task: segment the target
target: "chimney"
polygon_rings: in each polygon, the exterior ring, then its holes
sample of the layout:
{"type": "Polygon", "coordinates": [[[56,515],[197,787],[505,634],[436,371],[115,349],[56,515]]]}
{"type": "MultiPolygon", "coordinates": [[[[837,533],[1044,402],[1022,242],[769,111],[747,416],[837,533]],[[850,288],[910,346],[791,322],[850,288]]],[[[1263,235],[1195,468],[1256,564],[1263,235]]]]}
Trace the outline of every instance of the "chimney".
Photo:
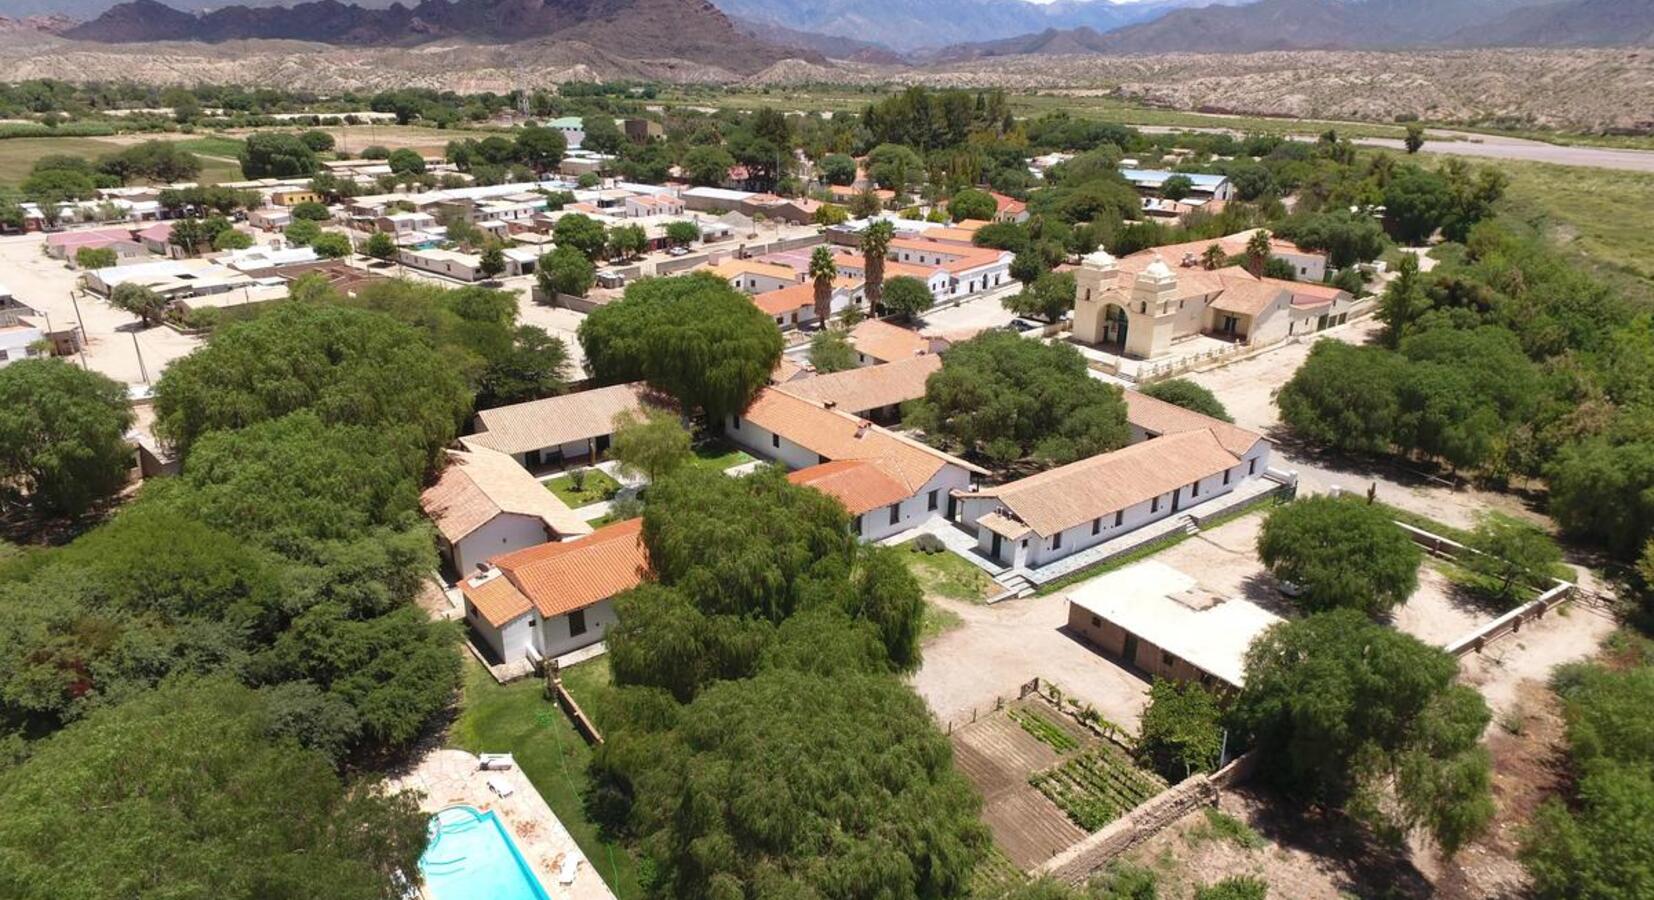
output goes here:
{"type": "Polygon", "coordinates": [[[501,573],[499,569],[489,562],[479,562],[476,567],[477,571],[467,582],[473,587],[478,587],[498,577],[501,573]]]}
{"type": "Polygon", "coordinates": [[[832,410],[836,408],[837,404],[837,400],[828,400],[823,403],[824,408],[828,410],[832,410]]]}
{"type": "Polygon", "coordinates": [[[858,422],[858,424],[855,436],[858,440],[863,438],[871,425],[870,421],[864,419],[858,422]]]}

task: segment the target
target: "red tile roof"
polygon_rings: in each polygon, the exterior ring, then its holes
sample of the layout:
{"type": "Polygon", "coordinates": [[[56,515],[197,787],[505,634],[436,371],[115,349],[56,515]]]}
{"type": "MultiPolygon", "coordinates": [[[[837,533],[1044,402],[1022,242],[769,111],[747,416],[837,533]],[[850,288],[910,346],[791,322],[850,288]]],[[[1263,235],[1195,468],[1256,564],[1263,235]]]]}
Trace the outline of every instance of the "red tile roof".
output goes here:
{"type": "Polygon", "coordinates": [[[912,495],[912,491],[885,472],[875,463],[863,460],[836,460],[792,472],[786,477],[794,484],[812,487],[840,501],[854,517],[901,501],[912,495]]]}
{"type": "Polygon", "coordinates": [[[461,590],[492,625],[500,626],[533,608],[544,617],[560,615],[594,605],[642,583],[649,571],[647,555],[641,536],[642,519],[633,519],[606,526],[583,538],[564,542],[543,544],[499,556],[490,561],[501,574],[475,585],[476,577],[461,581],[461,590]]]}

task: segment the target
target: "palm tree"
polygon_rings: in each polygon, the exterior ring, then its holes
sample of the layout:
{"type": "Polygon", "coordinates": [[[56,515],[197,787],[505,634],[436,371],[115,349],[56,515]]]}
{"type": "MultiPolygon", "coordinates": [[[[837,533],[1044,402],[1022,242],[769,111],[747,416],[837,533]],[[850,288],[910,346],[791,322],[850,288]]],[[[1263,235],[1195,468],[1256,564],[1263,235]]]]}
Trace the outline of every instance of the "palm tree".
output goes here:
{"type": "Polygon", "coordinates": [[[811,256],[808,272],[814,283],[814,307],[817,320],[825,326],[831,316],[832,282],[838,273],[832,252],[826,245],[816,247],[811,256]]]}
{"type": "Polygon", "coordinates": [[[1214,270],[1222,267],[1226,259],[1226,255],[1219,244],[1213,243],[1206,248],[1201,258],[1203,268],[1207,270],[1214,270]]]}
{"type": "Polygon", "coordinates": [[[870,315],[878,316],[882,300],[885,259],[895,230],[888,220],[879,220],[870,224],[862,234],[861,247],[865,261],[866,294],[870,315]]]}
{"type": "Polygon", "coordinates": [[[1245,254],[1248,261],[1248,270],[1255,276],[1261,275],[1272,254],[1271,235],[1267,230],[1260,228],[1254,232],[1249,239],[1245,249],[1245,254]]]}

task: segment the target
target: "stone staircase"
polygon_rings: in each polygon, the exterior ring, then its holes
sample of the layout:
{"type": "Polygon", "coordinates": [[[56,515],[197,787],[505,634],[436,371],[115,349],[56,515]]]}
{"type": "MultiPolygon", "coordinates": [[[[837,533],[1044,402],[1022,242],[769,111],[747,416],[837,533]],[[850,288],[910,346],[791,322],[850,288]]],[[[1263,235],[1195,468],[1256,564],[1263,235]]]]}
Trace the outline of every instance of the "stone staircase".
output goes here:
{"type": "Polygon", "coordinates": [[[1036,585],[1020,570],[1008,570],[996,575],[993,579],[1004,589],[1002,595],[998,599],[1005,599],[1020,598],[1030,596],[1036,591],[1036,585]]]}

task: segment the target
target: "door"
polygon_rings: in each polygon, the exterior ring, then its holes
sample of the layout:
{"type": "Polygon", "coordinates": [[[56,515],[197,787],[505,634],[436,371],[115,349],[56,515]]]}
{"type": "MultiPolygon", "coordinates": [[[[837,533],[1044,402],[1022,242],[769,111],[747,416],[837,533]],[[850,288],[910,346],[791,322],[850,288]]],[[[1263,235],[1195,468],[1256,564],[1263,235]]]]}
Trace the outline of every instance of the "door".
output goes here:
{"type": "Polygon", "coordinates": [[[992,535],[990,556],[997,561],[1000,560],[1000,555],[1002,547],[1002,536],[996,533],[992,535]]]}
{"type": "Polygon", "coordinates": [[[1135,666],[1138,649],[1138,639],[1135,635],[1127,633],[1125,636],[1123,645],[1122,656],[1127,663],[1135,666]]]}
{"type": "Polygon", "coordinates": [[[947,501],[945,517],[948,521],[955,521],[957,509],[957,498],[950,494],[947,501]]]}
{"type": "Polygon", "coordinates": [[[1174,489],[1172,500],[1172,512],[1175,513],[1180,510],[1180,502],[1181,488],[1174,489]]]}

